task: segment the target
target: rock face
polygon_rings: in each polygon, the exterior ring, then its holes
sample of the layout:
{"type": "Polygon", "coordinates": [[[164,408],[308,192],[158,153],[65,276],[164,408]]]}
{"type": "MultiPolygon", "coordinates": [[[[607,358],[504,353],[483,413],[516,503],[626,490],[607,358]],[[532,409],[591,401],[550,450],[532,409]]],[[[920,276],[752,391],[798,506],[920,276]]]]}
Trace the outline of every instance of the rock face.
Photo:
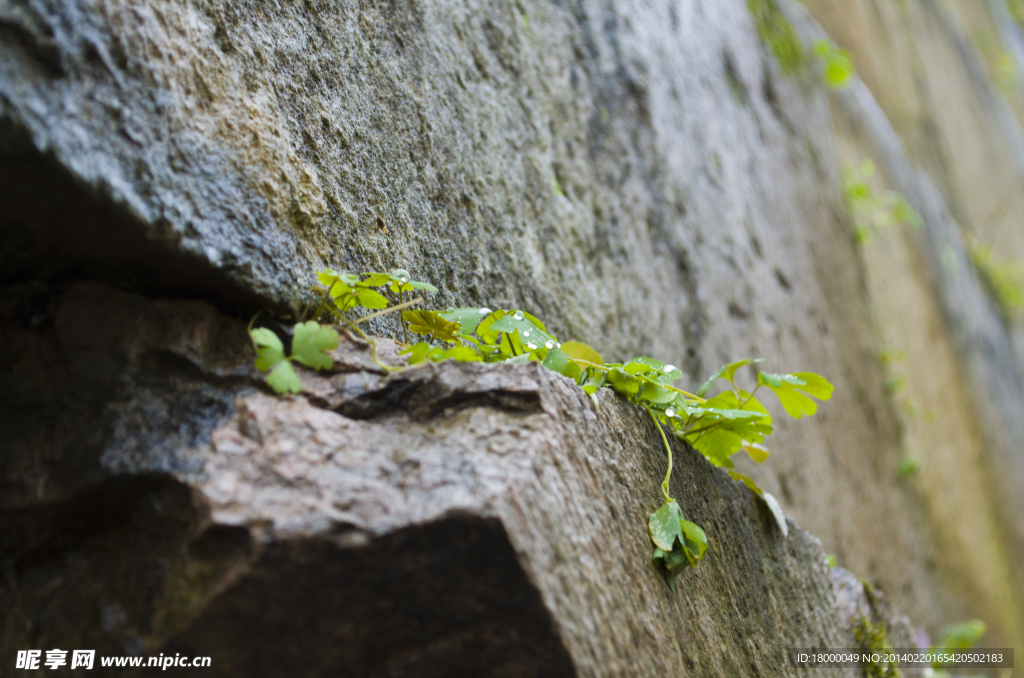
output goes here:
{"type": "MultiPolygon", "coordinates": [[[[402,267],[442,288],[429,304],[526,308],[562,337],[585,340],[613,359],[648,353],[681,366],[692,385],[729,360],[764,355],[770,370],[814,370],[834,381],[837,395],[814,419],[777,425],[771,463],[748,472],[853,572],[869,578],[933,632],[971,605],[955,599],[966,569],[939,556],[950,543],[934,536],[938,515],[895,472],[905,442],[880,361],[864,266],[843,201],[829,101],[776,0],[711,2],[441,3],[21,2],[0,0],[0,270],[2,316],[0,492],[0,595],[7,606],[1,650],[80,643],[109,653],[210,653],[221,676],[279,675],[312,654],[312,675],[707,675],[786,675],[781,649],[791,645],[853,646],[816,539],[795,527],[782,539],[765,508],[748,492],[683,448],[673,486],[689,516],[706,527],[715,545],[673,594],[653,572],[644,526],[664,463],[654,431],[636,411],[605,393],[599,409],[563,379],[537,368],[441,365],[385,376],[356,343],[346,347],[331,375],[305,375],[300,397],[272,398],[254,370],[244,324],[261,307],[294,321],[317,269],[364,270],[402,267]]],[[[369,324],[378,335],[395,332],[387,319],[369,324]]]]}
{"type": "Polygon", "coordinates": [[[643,412],[605,391],[594,404],[576,385],[538,365],[429,364],[389,375],[371,362],[367,345],[343,344],[331,373],[303,374],[303,393],[293,398],[268,395],[253,376],[242,323],[225,318],[201,302],[155,302],[89,282],[42,300],[29,295],[8,302],[5,319],[8,343],[18,355],[20,393],[3,401],[4,420],[34,432],[31,448],[5,449],[4,543],[9,585],[0,592],[6,614],[1,653],[37,646],[90,647],[102,655],[137,653],[212,657],[215,676],[279,676],[302,664],[314,675],[446,676],[787,675],[786,647],[849,646],[819,542],[792,523],[786,538],[761,500],[688,448],[677,446],[672,490],[689,518],[704,526],[713,542],[703,562],[669,589],[652,564],[645,520],[659,504],[665,457],[660,438],[643,412]],[[27,488],[25,468],[75,457],[80,466],[27,488]],[[77,409],[74,429],[51,422],[52,413],[77,409]],[[79,355],[83,360],[54,365],[60,355],[79,355]]]}

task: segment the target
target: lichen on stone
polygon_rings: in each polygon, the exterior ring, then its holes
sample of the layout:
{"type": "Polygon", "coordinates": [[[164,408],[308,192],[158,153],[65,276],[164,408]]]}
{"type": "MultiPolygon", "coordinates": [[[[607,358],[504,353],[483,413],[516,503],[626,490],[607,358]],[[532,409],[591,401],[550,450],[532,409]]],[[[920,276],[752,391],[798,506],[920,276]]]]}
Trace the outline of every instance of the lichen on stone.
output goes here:
{"type": "MultiPolygon", "coordinates": [[[[865,615],[860,615],[854,630],[854,636],[860,649],[869,653],[884,653],[891,652],[893,648],[889,640],[884,622],[874,622],[865,615]]],[[[897,666],[884,662],[872,662],[863,665],[863,673],[866,678],[901,678],[902,674],[897,666]]]]}
{"type": "Polygon", "coordinates": [[[781,13],[773,0],[747,0],[747,6],[753,18],[756,30],[760,39],[770,48],[778,63],[782,73],[786,75],[797,75],[802,71],[805,63],[805,48],[792,23],[781,13]]]}

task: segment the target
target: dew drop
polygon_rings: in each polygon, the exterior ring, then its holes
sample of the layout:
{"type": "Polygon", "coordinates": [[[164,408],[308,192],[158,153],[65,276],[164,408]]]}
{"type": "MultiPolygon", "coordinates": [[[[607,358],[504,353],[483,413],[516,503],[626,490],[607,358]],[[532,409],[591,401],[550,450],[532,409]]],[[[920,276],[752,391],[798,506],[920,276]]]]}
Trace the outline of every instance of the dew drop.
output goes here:
{"type": "Polygon", "coordinates": [[[666,416],[672,418],[670,417],[675,417],[676,413],[674,409],[672,408],[668,408],[665,412],[666,416]]]}
{"type": "Polygon", "coordinates": [[[517,311],[513,314],[514,319],[519,320],[523,320],[524,316],[521,312],[517,311]]]}
{"type": "Polygon", "coordinates": [[[530,330],[525,330],[523,334],[524,337],[526,337],[530,336],[531,332],[530,330]]]}
{"type": "Polygon", "coordinates": [[[449,306],[445,309],[447,313],[451,313],[455,311],[457,309],[453,308],[455,307],[449,306]]]}
{"type": "Polygon", "coordinates": [[[537,345],[531,342],[526,345],[532,350],[534,350],[538,348],[537,345]]]}
{"type": "Polygon", "coordinates": [[[486,315],[492,313],[491,309],[484,307],[486,308],[480,308],[478,312],[482,315],[486,315]]]}
{"type": "Polygon", "coordinates": [[[549,341],[545,342],[545,347],[549,349],[551,349],[554,347],[554,343],[552,341],[549,341]]]}
{"type": "Polygon", "coordinates": [[[666,365],[662,368],[664,372],[669,372],[678,371],[678,369],[676,366],[669,364],[670,365],[666,365]]]}

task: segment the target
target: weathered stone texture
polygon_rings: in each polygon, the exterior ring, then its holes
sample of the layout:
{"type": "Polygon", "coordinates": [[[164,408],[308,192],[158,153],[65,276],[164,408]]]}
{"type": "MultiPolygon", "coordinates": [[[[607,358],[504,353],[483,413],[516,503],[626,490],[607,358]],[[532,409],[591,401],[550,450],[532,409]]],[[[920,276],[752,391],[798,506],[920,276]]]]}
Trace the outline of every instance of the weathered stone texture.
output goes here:
{"type": "MultiPolygon", "coordinates": [[[[316,269],[406,269],[442,288],[430,304],[526,308],[562,337],[589,341],[611,359],[648,353],[680,365],[693,385],[727,360],[764,355],[771,370],[814,370],[836,383],[836,395],[813,420],[778,421],[770,464],[747,471],[851,570],[878,583],[901,606],[936,626],[949,586],[927,510],[894,471],[902,453],[900,423],[886,394],[860,256],[842,202],[829,103],[811,67],[786,76],[759,38],[746,0],[391,3],[0,0],[0,283],[4,284],[1,419],[3,426],[0,507],[10,519],[1,556],[14,613],[5,619],[4,648],[74,637],[114,650],[216,647],[224,675],[274,675],[289,659],[279,639],[343,649],[321,656],[323,673],[347,664],[385,675],[453,671],[471,650],[496,675],[553,675],[569,662],[580,675],[747,675],[784,673],[776,651],[787,643],[845,644],[815,539],[797,530],[783,540],[756,499],[685,450],[674,483],[685,508],[715,539],[707,559],[674,595],[653,575],[643,523],[654,504],[662,459],[647,421],[606,393],[600,411],[564,380],[533,367],[439,366],[387,377],[353,347],[330,376],[306,375],[301,398],[271,399],[252,365],[243,322],[265,305],[284,323],[301,306],[316,269]],[[294,610],[307,604],[323,624],[296,629],[294,610]],[[321,597],[315,591],[345,571],[354,577],[321,597]],[[486,554],[466,556],[457,534],[486,554]],[[465,583],[448,601],[442,581],[465,583]]],[[[395,330],[388,318],[371,324],[380,335],[395,330]]]]}
{"type": "MultiPolygon", "coordinates": [[[[83,433],[91,445],[76,452],[87,462],[75,476],[50,473],[41,489],[15,469],[5,469],[3,626],[0,654],[35,646],[91,647],[103,654],[176,652],[214,657],[214,676],[275,676],[299,662],[314,675],[586,675],[790,675],[782,654],[786,646],[848,646],[819,542],[792,524],[786,538],[761,500],[688,448],[676,444],[672,490],[688,516],[706,528],[712,544],[703,562],[671,591],[652,565],[645,520],[661,501],[658,486],[666,465],[660,438],[643,412],[605,391],[596,406],[576,385],[534,363],[515,366],[450,363],[425,365],[388,376],[371,363],[366,345],[344,343],[331,373],[303,374],[303,395],[272,397],[251,380],[250,353],[236,345],[244,328],[199,302],[156,302],[89,283],[50,298],[51,316],[39,316],[39,299],[23,298],[4,314],[7,345],[19,348],[23,385],[38,394],[57,355],[79,354],[86,339],[89,359],[68,367],[47,405],[52,410],[70,406],[84,391],[142,393],[159,361],[159,382],[180,386],[146,395],[144,409],[110,396],[111,405],[71,430],[40,425],[47,417],[40,405],[5,396],[0,414],[5,426],[21,419],[36,432],[34,449],[59,457],[83,433]],[[223,407],[208,407],[202,436],[194,412],[176,402],[179,391],[219,393],[223,407]],[[96,335],[117,318],[120,337],[131,337],[130,348],[96,335]],[[125,441],[162,440],[160,447],[125,441]]],[[[19,454],[5,443],[4,458],[19,454]]]]}
{"type": "Polygon", "coordinates": [[[325,264],[356,270],[401,266],[442,288],[431,304],[521,306],[542,317],[558,335],[590,342],[611,359],[649,353],[681,366],[694,385],[727,360],[765,356],[770,370],[817,370],[837,384],[836,396],[820,417],[794,425],[780,420],[772,465],[748,471],[849,566],[908,600],[927,598],[934,582],[920,576],[931,548],[915,517],[914,503],[892,473],[900,453],[866,305],[858,257],[841,203],[827,101],[811,72],[785,78],[758,36],[745,1],[711,3],[351,4],[138,3],[19,5],[5,14],[0,52],[0,99],[6,139],[4,196],[19,206],[8,218],[1,267],[13,278],[55,279],[76,272],[157,294],[200,295],[232,313],[253,313],[262,297],[295,308],[314,271],[325,264]],[[40,178],[21,179],[20,167],[30,167],[40,178]]]}

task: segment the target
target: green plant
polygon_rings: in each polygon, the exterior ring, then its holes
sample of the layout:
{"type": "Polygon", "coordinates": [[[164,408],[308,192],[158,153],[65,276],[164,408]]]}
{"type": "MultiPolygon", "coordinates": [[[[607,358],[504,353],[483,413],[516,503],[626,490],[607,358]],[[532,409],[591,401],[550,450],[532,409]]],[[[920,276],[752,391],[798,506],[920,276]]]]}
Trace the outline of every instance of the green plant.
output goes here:
{"type": "Polygon", "coordinates": [[[875,174],[875,165],[869,160],[863,162],[859,168],[847,167],[844,171],[844,195],[849,213],[854,220],[855,235],[858,242],[864,243],[878,230],[896,224],[904,224],[916,230],[920,230],[924,222],[919,215],[900,193],[891,190],[876,196],[868,180],[875,174]]]}
{"type": "MultiPolygon", "coordinates": [[[[758,373],[756,386],[749,392],[736,385],[737,370],[762,361],[749,358],[723,366],[694,393],[673,386],[682,376],[680,369],[649,357],[638,357],[624,363],[606,362],[596,350],[578,341],[560,342],[538,318],[524,311],[470,307],[449,308],[444,311],[403,310],[403,331],[425,338],[401,351],[410,365],[447,360],[513,363],[535,362],[572,380],[598,404],[595,392],[605,387],[646,410],[659,434],[667,454],[667,471],[661,486],[663,505],[648,518],[649,535],[654,545],[653,559],[673,588],[676,574],[700,561],[709,543],[703,529],[686,519],[681,508],[668,491],[674,455],[666,431],[689,444],[713,464],[727,469],[733,479],[744,483],[767,503],[785,535],[788,528],[778,502],[748,477],[735,471],[732,456],[744,450],[753,461],[763,463],[770,454],[762,443],[772,431],[772,416],[755,396],[762,387],[775,393],[785,411],[796,419],[816,413],[815,399],[829,400],[834,387],[820,375],[807,372],[788,374],[758,373]],[[720,378],[728,383],[728,388],[709,398],[707,394],[720,378]]],[[[388,274],[369,273],[362,276],[325,271],[317,277],[324,290],[317,290],[316,319],[328,316],[341,321],[338,329],[319,325],[315,320],[295,325],[291,357],[285,358],[281,340],[267,328],[249,329],[259,355],[256,366],[265,371],[278,366],[268,377],[268,384],[278,393],[299,391],[300,385],[288,361],[293,359],[316,369],[329,369],[332,360],[324,351],[337,346],[339,328],[360,332],[358,324],[372,317],[401,309],[421,300],[400,303],[354,321],[344,315],[358,304],[371,308],[386,306],[387,300],[367,287],[388,285],[397,295],[408,289],[434,291],[433,285],[409,281],[407,272],[399,270],[388,274]],[[290,374],[275,378],[276,369],[286,369],[290,374]]]]}
{"type": "Polygon", "coordinates": [[[805,49],[794,26],[786,19],[775,4],[774,0],[747,0],[748,9],[752,16],[758,36],[771,50],[776,59],[783,74],[788,75],[795,75],[802,71],[805,61],[805,49]]]}
{"type": "Polygon", "coordinates": [[[291,354],[286,356],[283,340],[273,331],[265,327],[253,328],[256,317],[250,322],[248,331],[257,355],[256,368],[267,373],[267,383],[277,394],[301,392],[301,383],[291,363],[295,361],[317,370],[331,369],[334,359],[326,352],[337,348],[339,339],[338,329],[317,322],[327,316],[338,321],[342,326],[360,333],[358,324],[377,316],[417,303],[423,299],[404,302],[404,293],[418,290],[436,292],[436,288],[428,283],[413,281],[409,273],[401,268],[388,273],[365,273],[361,275],[340,273],[327,269],[316,275],[319,287],[314,289],[313,299],[301,315],[303,319],[312,312],[315,319],[294,324],[291,335],[291,354]],[[387,288],[400,297],[398,306],[388,309],[389,300],[372,287],[387,288]],[[348,314],[357,307],[386,310],[353,320],[348,314]]]}
{"type": "Polygon", "coordinates": [[[999,263],[992,258],[992,249],[975,242],[968,242],[967,252],[983,283],[990,295],[996,301],[1003,316],[1007,321],[1024,308],[1024,263],[1019,262],[999,263]]]}
{"type": "Polygon", "coordinates": [[[850,85],[855,75],[851,56],[848,51],[839,48],[829,40],[819,38],[814,45],[814,51],[822,63],[822,76],[827,86],[834,89],[842,89],[850,85]]]}
{"type": "MultiPolygon", "coordinates": [[[[854,629],[854,636],[859,647],[867,653],[880,655],[886,657],[890,655],[893,649],[888,637],[885,626],[881,621],[874,623],[867,616],[861,615],[854,629]]],[[[872,661],[864,664],[862,668],[865,678],[900,678],[902,674],[896,665],[890,663],[886,660],[876,662],[872,661]]]]}
{"type": "Polygon", "coordinates": [[[959,622],[944,628],[942,634],[942,640],[939,646],[940,650],[964,650],[972,648],[986,634],[987,626],[983,621],[976,619],[959,622]]]}
{"type": "MultiPolygon", "coordinates": [[[[930,652],[938,654],[970,649],[981,640],[987,629],[986,625],[982,620],[974,619],[964,621],[945,627],[942,632],[942,639],[937,647],[931,648],[930,652]]],[[[940,669],[949,662],[933,662],[932,669],[940,669]]],[[[944,671],[936,671],[934,675],[937,678],[948,676],[944,671]]]]}
{"type": "Polygon", "coordinates": [[[903,479],[907,479],[912,477],[917,474],[920,469],[920,462],[913,458],[908,456],[905,456],[900,459],[897,470],[899,477],[903,479]]]}
{"type": "Polygon", "coordinates": [[[329,369],[334,361],[325,351],[337,348],[339,337],[337,331],[313,321],[303,323],[298,323],[294,326],[291,344],[291,355],[285,356],[283,342],[274,332],[266,328],[250,328],[249,333],[257,353],[256,367],[262,371],[270,371],[267,377],[267,382],[276,393],[290,392],[297,393],[301,391],[301,383],[290,362],[296,361],[315,369],[329,369]]]}

